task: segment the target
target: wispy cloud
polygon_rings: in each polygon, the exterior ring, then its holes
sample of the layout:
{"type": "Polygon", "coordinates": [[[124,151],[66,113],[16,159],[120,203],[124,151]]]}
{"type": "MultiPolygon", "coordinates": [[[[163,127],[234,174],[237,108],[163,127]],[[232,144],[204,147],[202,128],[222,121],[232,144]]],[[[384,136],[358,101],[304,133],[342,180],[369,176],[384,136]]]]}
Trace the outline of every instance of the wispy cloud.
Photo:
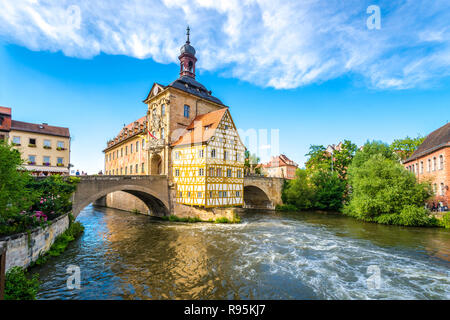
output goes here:
{"type": "Polygon", "coordinates": [[[179,48],[184,41],[184,26],[189,23],[192,31],[192,43],[197,49],[200,69],[213,70],[262,86],[286,89],[329,80],[349,73],[358,75],[370,87],[384,89],[399,89],[428,86],[450,75],[450,6],[449,0],[409,0],[399,1],[321,0],[288,1],[260,0],[177,0],[147,1],[143,0],[107,1],[89,1],[2,0],[0,4],[0,36],[7,41],[25,46],[33,50],[61,51],[68,56],[90,58],[102,52],[109,54],[121,54],[139,58],[151,58],[160,63],[176,62],[179,48]],[[367,8],[372,3],[381,7],[381,30],[369,30],[366,26],[367,8]]]}

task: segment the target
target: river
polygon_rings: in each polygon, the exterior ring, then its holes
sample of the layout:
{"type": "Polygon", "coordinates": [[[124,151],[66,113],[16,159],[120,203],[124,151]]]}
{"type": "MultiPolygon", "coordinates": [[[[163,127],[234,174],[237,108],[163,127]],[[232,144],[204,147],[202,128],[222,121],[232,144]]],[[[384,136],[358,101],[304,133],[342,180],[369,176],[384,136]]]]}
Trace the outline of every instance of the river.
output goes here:
{"type": "Polygon", "coordinates": [[[450,299],[450,231],[436,228],[409,228],[365,223],[336,214],[310,213],[285,214],[269,212],[245,213],[241,224],[174,223],[114,209],[89,206],[76,218],[85,226],[85,233],[69,246],[62,255],[51,259],[43,266],[34,267],[31,271],[38,274],[42,282],[38,299],[450,299]],[[80,289],[67,289],[68,265],[80,267],[81,281],[80,289]]]}

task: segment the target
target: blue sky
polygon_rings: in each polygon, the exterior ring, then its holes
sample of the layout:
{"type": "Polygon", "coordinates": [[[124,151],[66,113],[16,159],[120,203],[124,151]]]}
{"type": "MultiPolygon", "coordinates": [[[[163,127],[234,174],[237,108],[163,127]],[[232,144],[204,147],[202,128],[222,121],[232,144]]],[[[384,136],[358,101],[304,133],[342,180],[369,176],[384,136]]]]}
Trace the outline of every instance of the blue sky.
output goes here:
{"type": "Polygon", "coordinates": [[[72,162],[78,169],[94,173],[103,168],[102,150],[108,139],[116,135],[122,126],[144,115],[147,107],[142,102],[155,81],[166,85],[178,77],[177,57],[179,48],[184,42],[186,23],[191,26],[191,43],[197,50],[198,63],[197,78],[229,107],[238,129],[279,129],[279,150],[302,166],[310,144],[331,144],[347,138],[360,145],[368,139],[388,141],[407,136],[425,135],[446,123],[450,116],[450,4],[445,1],[341,1],[287,1],[277,5],[275,1],[161,1],[124,1],[121,6],[107,2],[63,1],[56,3],[45,1],[20,0],[0,2],[0,106],[13,107],[13,118],[21,121],[40,122],[69,127],[72,135],[72,162]],[[366,9],[371,3],[381,7],[381,30],[368,30],[366,9]]]}

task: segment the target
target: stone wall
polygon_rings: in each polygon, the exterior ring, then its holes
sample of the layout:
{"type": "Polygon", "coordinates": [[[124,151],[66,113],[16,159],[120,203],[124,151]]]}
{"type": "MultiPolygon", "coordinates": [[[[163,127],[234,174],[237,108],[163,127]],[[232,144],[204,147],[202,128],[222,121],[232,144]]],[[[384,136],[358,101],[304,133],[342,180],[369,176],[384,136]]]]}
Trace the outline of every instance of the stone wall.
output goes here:
{"type": "Polygon", "coordinates": [[[52,221],[51,225],[45,228],[37,228],[33,230],[30,235],[30,240],[28,233],[22,233],[6,237],[0,238],[0,247],[6,243],[7,248],[6,255],[6,270],[15,266],[28,267],[30,263],[36,261],[41,253],[42,255],[49,250],[55,239],[67,229],[69,225],[68,213],[52,221]]]}
{"type": "Polygon", "coordinates": [[[108,194],[105,198],[104,204],[100,204],[99,202],[94,203],[97,205],[104,205],[106,207],[114,208],[122,210],[129,211],[138,210],[140,213],[148,215],[150,214],[149,208],[147,206],[143,201],[136,197],[128,193],[122,191],[119,191],[108,194]]]}

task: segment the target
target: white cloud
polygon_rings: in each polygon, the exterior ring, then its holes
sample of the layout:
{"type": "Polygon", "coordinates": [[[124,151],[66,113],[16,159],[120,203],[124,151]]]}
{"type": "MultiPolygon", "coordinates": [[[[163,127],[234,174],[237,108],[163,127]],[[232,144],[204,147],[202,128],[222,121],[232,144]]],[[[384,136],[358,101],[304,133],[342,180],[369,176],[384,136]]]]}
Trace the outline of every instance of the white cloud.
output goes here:
{"type": "Polygon", "coordinates": [[[68,56],[89,58],[103,52],[107,54],[123,54],[142,59],[149,58],[162,63],[177,62],[178,51],[184,40],[184,29],[187,23],[191,28],[191,40],[198,53],[199,69],[214,70],[262,86],[269,86],[277,88],[294,88],[304,85],[328,80],[350,73],[361,75],[368,86],[382,89],[389,88],[399,89],[426,86],[450,74],[450,5],[448,0],[434,0],[376,1],[381,9],[381,30],[368,30],[366,26],[367,6],[372,3],[355,0],[306,0],[302,1],[246,0],[173,0],[151,1],[140,0],[108,1],[98,1],[1,0],[0,5],[0,37],[10,42],[25,46],[33,50],[61,51],[68,56]]]}

